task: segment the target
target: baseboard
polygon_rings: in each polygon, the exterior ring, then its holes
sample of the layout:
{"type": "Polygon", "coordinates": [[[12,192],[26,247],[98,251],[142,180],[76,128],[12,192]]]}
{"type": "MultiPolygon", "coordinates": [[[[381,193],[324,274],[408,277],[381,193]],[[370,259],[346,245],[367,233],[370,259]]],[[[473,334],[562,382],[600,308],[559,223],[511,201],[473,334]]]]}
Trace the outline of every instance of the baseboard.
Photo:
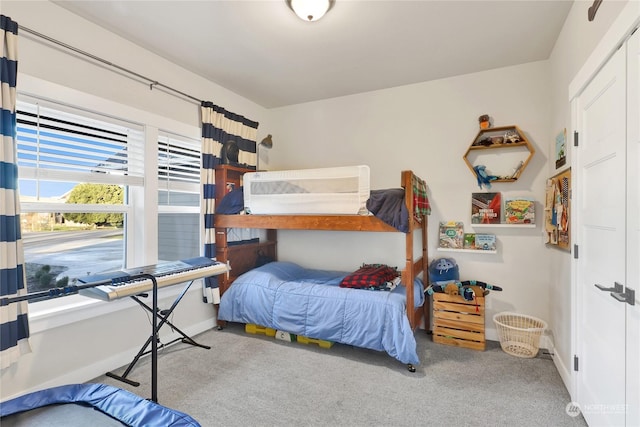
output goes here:
{"type": "Polygon", "coordinates": [[[570,396],[573,398],[572,381],[572,372],[570,368],[564,364],[562,358],[557,355],[554,348],[549,347],[550,352],[553,356],[552,358],[555,366],[570,396]]]}
{"type": "Polygon", "coordinates": [[[540,338],[539,348],[543,349],[547,349],[545,350],[552,356],[556,355],[555,354],[555,350],[554,345],[552,339],[548,336],[543,334],[540,338]]]}

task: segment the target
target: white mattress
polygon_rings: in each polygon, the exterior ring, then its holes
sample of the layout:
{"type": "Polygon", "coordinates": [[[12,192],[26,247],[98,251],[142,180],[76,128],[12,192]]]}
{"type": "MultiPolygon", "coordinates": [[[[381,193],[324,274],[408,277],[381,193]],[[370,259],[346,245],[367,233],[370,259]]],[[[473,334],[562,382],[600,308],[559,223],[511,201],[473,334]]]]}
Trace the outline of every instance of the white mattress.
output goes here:
{"type": "Polygon", "coordinates": [[[369,179],[370,173],[369,167],[365,165],[354,166],[296,170],[256,172],[244,174],[244,202],[247,212],[253,214],[367,214],[366,203],[369,197],[370,189],[369,179]]]}

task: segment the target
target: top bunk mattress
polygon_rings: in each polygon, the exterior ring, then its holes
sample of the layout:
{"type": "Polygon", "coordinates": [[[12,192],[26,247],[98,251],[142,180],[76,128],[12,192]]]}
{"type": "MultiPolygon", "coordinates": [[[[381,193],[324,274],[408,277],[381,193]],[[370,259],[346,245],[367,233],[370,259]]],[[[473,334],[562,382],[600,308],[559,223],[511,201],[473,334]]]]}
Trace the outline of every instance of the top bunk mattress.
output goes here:
{"type": "Polygon", "coordinates": [[[244,174],[244,202],[246,213],[257,214],[330,214],[343,215],[368,214],[366,203],[370,195],[370,171],[368,166],[364,165],[353,166],[297,170],[252,172],[244,174]]]}

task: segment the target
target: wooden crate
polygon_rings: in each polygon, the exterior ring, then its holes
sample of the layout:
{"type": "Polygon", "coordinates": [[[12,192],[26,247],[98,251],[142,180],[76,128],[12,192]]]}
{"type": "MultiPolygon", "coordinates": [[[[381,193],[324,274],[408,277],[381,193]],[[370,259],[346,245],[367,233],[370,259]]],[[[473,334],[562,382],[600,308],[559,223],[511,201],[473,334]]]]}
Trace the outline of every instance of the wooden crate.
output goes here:
{"type": "Polygon", "coordinates": [[[433,296],[433,340],[437,343],[479,350],[485,350],[485,297],[476,297],[474,301],[466,301],[460,296],[452,296],[442,293],[435,293],[433,296]]]}

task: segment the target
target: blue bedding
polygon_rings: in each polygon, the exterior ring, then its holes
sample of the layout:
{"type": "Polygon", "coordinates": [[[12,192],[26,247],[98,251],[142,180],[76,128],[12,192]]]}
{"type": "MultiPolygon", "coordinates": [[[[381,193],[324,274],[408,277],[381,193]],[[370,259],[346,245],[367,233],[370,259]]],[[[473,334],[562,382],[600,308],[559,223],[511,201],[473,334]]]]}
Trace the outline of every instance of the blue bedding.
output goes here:
{"type": "MultiPolygon", "coordinates": [[[[397,286],[392,292],[344,288],[339,287],[341,280],[350,273],[307,269],[290,262],[273,262],[243,274],[234,281],[232,285],[222,296],[217,318],[225,321],[255,324],[303,336],[346,344],[385,352],[405,364],[419,365],[414,334],[407,317],[404,286],[397,286]]],[[[421,281],[414,282],[416,308],[424,303],[421,281]]]]}

